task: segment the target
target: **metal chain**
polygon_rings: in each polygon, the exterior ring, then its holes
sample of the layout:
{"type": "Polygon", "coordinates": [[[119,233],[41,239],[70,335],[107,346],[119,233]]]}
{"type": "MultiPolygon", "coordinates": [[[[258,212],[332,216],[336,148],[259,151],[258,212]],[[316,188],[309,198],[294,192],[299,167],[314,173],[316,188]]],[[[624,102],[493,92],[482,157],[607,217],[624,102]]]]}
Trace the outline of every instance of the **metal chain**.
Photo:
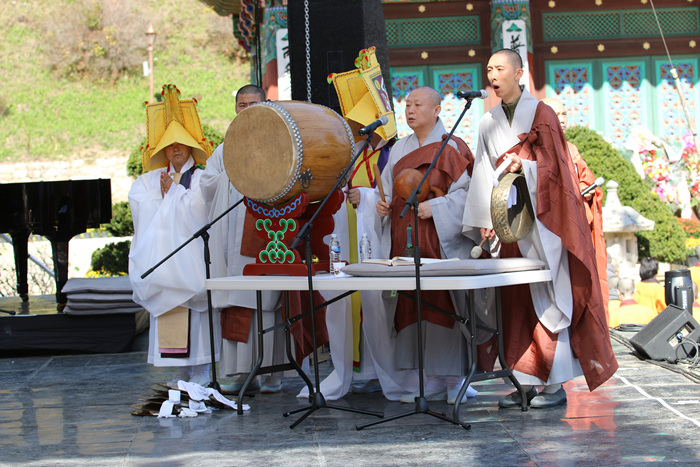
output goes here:
{"type": "Polygon", "coordinates": [[[305,28],[305,48],[306,70],[306,78],[307,98],[307,102],[311,102],[312,95],[311,86],[311,79],[310,56],[310,41],[309,18],[309,0],[304,0],[305,28]]]}

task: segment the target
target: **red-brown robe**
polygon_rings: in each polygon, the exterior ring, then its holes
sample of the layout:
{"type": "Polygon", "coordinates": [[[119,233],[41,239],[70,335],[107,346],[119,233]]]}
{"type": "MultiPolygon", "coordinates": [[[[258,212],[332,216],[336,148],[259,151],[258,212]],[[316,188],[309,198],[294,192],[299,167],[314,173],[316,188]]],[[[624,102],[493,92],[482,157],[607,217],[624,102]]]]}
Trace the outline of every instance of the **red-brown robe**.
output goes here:
{"type": "MultiPolygon", "coordinates": [[[[589,389],[593,390],[611,377],[618,367],[611,345],[591,234],[572,159],[569,155],[565,138],[555,113],[549,106],[540,103],[537,108],[530,133],[519,135],[520,143],[506,152],[518,153],[520,158],[537,162],[537,218],[548,229],[559,237],[568,253],[573,305],[570,333],[570,341],[574,354],[579,360],[589,389]]],[[[545,328],[535,312],[529,285],[518,285],[501,288],[506,363],[511,368],[546,381],[551,371],[558,336],[545,328]]],[[[496,347],[493,340],[480,346],[479,364],[486,370],[493,369],[496,347]]],[[[501,257],[521,257],[518,244],[502,244],[501,257]]]]}
{"type": "MultiPolygon", "coordinates": [[[[455,137],[451,139],[458,145],[457,150],[448,143],[427,178],[432,190],[436,188],[447,194],[450,185],[461,177],[466,169],[470,176],[474,160],[472,152],[461,139],[455,137]]],[[[391,257],[404,255],[407,244],[407,227],[410,222],[416,228],[413,214],[410,210],[404,218],[399,217],[407,203],[392,189],[391,244],[391,257]]],[[[408,168],[417,169],[423,176],[448,135],[443,135],[443,141],[428,144],[407,154],[396,163],[393,173],[394,181],[401,171],[408,168]]],[[[430,219],[420,219],[417,226],[420,252],[422,258],[441,258],[440,242],[434,222],[430,219]]],[[[399,294],[395,317],[395,328],[397,332],[410,325],[417,322],[417,312],[415,300],[399,294]]],[[[449,291],[421,291],[421,300],[434,305],[450,313],[455,313],[449,291]]],[[[455,320],[451,317],[439,312],[431,307],[424,306],[421,310],[423,320],[449,328],[454,326],[455,320]]],[[[427,195],[427,200],[434,198],[436,193],[432,192],[427,195]]]]}

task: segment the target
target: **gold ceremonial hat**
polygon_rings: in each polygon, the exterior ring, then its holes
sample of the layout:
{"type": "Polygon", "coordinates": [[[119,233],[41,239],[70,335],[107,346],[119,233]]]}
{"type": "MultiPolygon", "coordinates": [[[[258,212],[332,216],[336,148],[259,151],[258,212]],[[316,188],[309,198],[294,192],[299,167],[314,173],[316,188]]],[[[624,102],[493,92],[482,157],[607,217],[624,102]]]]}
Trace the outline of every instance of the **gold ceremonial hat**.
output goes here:
{"type": "Polygon", "coordinates": [[[144,172],[168,166],[169,162],[164,151],[166,147],[176,142],[191,147],[195,164],[205,164],[207,159],[212,153],[212,142],[208,142],[204,136],[199,117],[197,112],[195,99],[179,100],[180,92],[174,84],[163,85],[163,101],[156,103],[146,103],[147,128],[148,142],[142,152],[142,163],[144,172]]]}
{"type": "Polygon", "coordinates": [[[329,83],[333,83],[340,102],[342,114],[356,135],[360,128],[368,125],[384,115],[388,118],[388,123],[380,127],[375,131],[383,140],[387,141],[395,137],[397,132],[394,114],[389,99],[379,64],[376,58],[376,50],[374,46],[361,51],[355,63],[357,69],[341,73],[334,73],[328,76],[329,83]]]}

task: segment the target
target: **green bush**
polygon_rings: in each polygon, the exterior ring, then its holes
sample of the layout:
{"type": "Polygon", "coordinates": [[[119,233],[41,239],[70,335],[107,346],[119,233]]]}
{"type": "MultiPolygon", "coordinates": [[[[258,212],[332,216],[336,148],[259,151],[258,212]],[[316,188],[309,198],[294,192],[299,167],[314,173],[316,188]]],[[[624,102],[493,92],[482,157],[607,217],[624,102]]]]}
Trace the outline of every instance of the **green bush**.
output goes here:
{"type": "MultiPolygon", "coordinates": [[[[127,174],[132,177],[135,178],[142,174],[142,161],[141,148],[146,146],[148,142],[146,137],[144,137],[138,147],[132,151],[127,161],[127,174]]],[[[204,123],[202,126],[202,130],[204,135],[207,140],[213,142],[213,149],[223,142],[224,135],[208,124],[204,123]]]]}
{"type": "MultiPolygon", "coordinates": [[[[566,131],[567,139],[576,145],[592,172],[597,176],[603,176],[607,181],[614,180],[619,184],[618,194],[622,204],[633,208],[645,217],[656,222],[653,231],[643,231],[637,233],[639,253],[640,258],[650,256],[664,262],[675,263],[684,263],[686,259],[685,234],[668,206],[651,192],[650,182],[641,179],[630,162],[594,131],[581,127],[572,127],[566,131]]],[[[607,194],[604,186],[603,191],[607,194]]]]}
{"type": "Polygon", "coordinates": [[[128,274],[128,257],[131,241],[127,240],[121,242],[111,243],[100,249],[94,251],[91,258],[91,269],[96,272],[107,275],[123,275],[128,274]]]}
{"type": "Polygon", "coordinates": [[[133,221],[129,203],[122,201],[114,204],[112,208],[112,219],[111,223],[103,225],[103,228],[112,235],[118,237],[132,236],[134,233],[133,221]]]}

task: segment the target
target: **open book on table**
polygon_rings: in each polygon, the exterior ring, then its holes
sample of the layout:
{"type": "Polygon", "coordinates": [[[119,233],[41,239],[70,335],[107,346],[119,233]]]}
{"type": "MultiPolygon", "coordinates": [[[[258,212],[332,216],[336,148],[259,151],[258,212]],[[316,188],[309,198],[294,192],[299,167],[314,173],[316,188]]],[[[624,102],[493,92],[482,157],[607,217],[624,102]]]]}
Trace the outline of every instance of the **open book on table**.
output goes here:
{"type": "MultiPolygon", "coordinates": [[[[364,264],[381,264],[389,266],[402,266],[415,265],[413,257],[396,256],[390,259],[370,259],[361,261],[364,264]]],[[[460,258],[439,259],[441,258],[421,258],[421,265],[425,264],[442,262],[451,261],[458,261],[460,258]]]]}

